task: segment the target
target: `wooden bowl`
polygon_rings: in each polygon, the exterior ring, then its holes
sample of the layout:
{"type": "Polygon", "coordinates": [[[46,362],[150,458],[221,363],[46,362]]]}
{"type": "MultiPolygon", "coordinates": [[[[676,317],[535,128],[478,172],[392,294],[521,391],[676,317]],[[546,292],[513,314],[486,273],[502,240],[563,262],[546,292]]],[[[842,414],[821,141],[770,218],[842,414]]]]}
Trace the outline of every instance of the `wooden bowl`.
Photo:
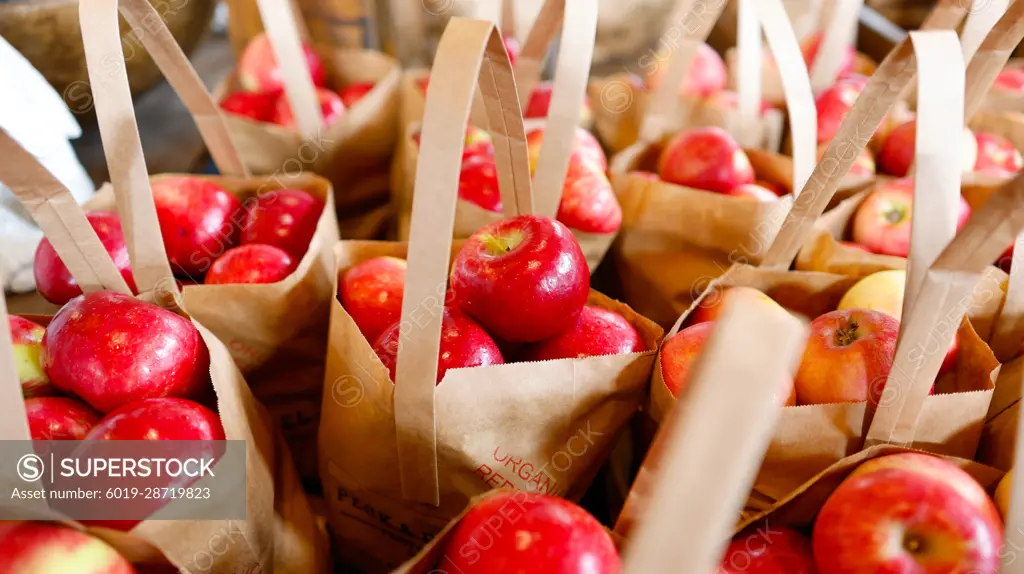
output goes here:
{"type": "MultiPolygon", "coordinates": [[[[88,76],[78,17],[78,0],[32,0],[28,1],[0,2],[0,34],[29,60],[55,88],[62,93],[72,111],[85,112],[91,109],[91,97],[88,91],[88,76]]],[[[186,54],[196,47],[208,31],[217,0],[149,0],[161,14],[167,26],[186,54]]],[[[133,33],[122,17],[120,27],[127,70],[133,94],[141,93],[154,85],[162,78],[162,74],[141,44],[138,33],[133,33]]]]}

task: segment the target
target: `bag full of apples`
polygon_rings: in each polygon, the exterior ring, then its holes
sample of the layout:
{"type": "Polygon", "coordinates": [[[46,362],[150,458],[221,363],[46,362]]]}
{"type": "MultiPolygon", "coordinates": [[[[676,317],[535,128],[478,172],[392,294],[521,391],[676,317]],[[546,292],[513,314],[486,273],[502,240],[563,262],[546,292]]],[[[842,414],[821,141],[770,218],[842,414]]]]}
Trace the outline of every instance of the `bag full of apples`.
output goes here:
{"type": "MultiPolygon", "coordinates": [[[[25,541],[16,552],[50,551],[50,557],[65,556],[60,566],[43,561],[36,572],[95,572],[71,569],[80,559],[61,554],[59,540],[82,542],[81,553],[89,549],[110,561],[112,572],[127,572],[114,555],[84,534],[100,537],[135,563],[194,571],[200,567],[219,572],[235,572],[237,568],[260,566],[265,573],[324,572],[327,565],[326,538],[314,520],[287,449],[233,361],[226,346],[208,329],[185,312],[159,237],[124,235],[115,217],[99,220],[84,213],[64,186],[4,132],[0,132],[0,145],[5,161],[0,163],[0,178],[29,209],[46,235],[42,248],[55,255],[35,269],[52,277],[62,274],[68,279],[64,289],[79,291],[52,316],[0,317],[7,324],[0,339],[0,402],[3,408],[0,438],[7,440],[245,441],[246,479],[232,487],[246,502],[245,520],[92,520],[74,524],[85,532],[72,534],[40,526],[13,527],[25,541]],[[7,376],[8,336],[13,340],[15,378],[7,376]],[[202,553],[208,540],[219,540],[216,553],[202,553]],[[126,275],[124,264],[131,254],[133,275],[126,275]]],[[[175,500],[146,501],[143,515],[166,511],[175,500]]],[[[136,232],[149,227],[141,216],[131,221],[136,232]]],[[[210,442],[211,456],[220,457],[218,443],[210,442]]],[[[25,568],[4,568],[3,572],[26,572],[25,568]]],[[[0,566],[10,556],[0,549],[0,566]]],[[[1,549],[8,542],[0,535],[1,549]]]]}
{"type": "MultiPolygon", "coordinates": [[[[667,326],[687,307],[697,293],[691,291],[696,280],[719,276],[732,262],[757,262],[765,245],[771,240],[791,202],[793,193],[801,188],[814,165],[814,125],[810,88],[804,68],[796,54],[798,47],[780,1],[770,0],[753,15],[747,9],[741,10],[742,17],[760,16],[761,25],[754,30],[758,38],[763,27],[774,51],[792,52],[783,70],[791,105],[790,123],[797,142],[792,160],[763,146],[766,123],[753,114],[734,112],[719,117],[744,120],[673,124],[667,118],[679,106],[675,93],[664,86],[648,108],[641,140],[611,159],[611,179],[622,207],[623,223],[614,253],[626,299],[642,313],[667,326]],[[683,129],[677,133],[665,131],[675,124],[683,129]]],[[[699,28],[689,43],[682,44],[665,74],[679,77],[698,51],[693,49],[708,27],[699,28]]],[[[739,86],[744,91],[758,80],[756,75],[739,86]]],[[[719,4],[707,16],[716,18],[725,4],[719,4]]]]}
{"type": "MultiPolygon", "coordinates": [[[[744,521],[727,549],[720,572],[774,572],[829,574],[863,572],[913,572],[1003,574],[1020,571],[1016,548],[1024,548],[1024,478],[968,459],[949,456],[919,441],[916,431],[932,377],[943,361],[941,349],[952,340],[947,333],[937,335],[935,353],[900,340],[884,394],[890,398],[879,405],[870,424],[864,449],[830,466],[766,512],[744,521]]],[[[934,331],[948,309],[956,309],[956,299],[967,295],[975,282],[956,271],[956,257],[947,249],[932,266],[908,312],[913,331],[934,331]]],[[[987,253],[997,250],[1010,234],[1004,229],[971,226],[973,243],[987,253]]],[[[992,199],[1007,207],[1024,200],[1024,178],[1013,181],[1014,192],[992,199]]],[[[1019,207],[1012,217],[1015,230],[1024,224],[1019,207]]],[[[1013,431],[1019,444],[1024,444],[1024,424],[1013,431]]]]}
{"type": "Polygon", "coordinates": [[[525,490],[494,490],[474,499],[423,550],[391,574],[424,574],[428,572],[458,572],[464,574],[508,574],[522,572],[557,572],[565,574],[617,574],[621,572],[711,572],[706,565],[717,563],[712,550],[731,534],[738,511],[768,440],[779,408],[772,402],[773,388],[786,385],[806,336],[806,327],[794,317],[776,313],[750,300],[733,300],[695,375],[691,400],[677,410],[659,434],[659,466],[656,500],[641,519],[633,536],[623,542],[611,536],[595,518],[568,500],[525,490]],[[689,523],[694,525],[690,536],[680,536],[689,523]],[[715,449],[707,449],[709,435],[715,437],[715,449]],[[746,361],[735,361],[736,352],[745,352],[746,361]],[[670,561],[664,552],[678,552],[670,561]]]}
{"type": "MultiPolygon", "coordinates": [[[[952,215],[959,204],[958,190],[948,168],[944,179],[941,170],[921,171],[921,182],[934,186],[935,202],[916,206],[910,272],[887,273],[863,279],[819,272],[787,270],[801,242],[799,235],[810,231],[809,202],[797,202],[761,266],[736,265],[714,282],[678,320],[660,349],[653,376],[648,417],[655,428],[687,386],[688,371],[714,326],[721,302],[736,297],[756,299],[779,311],[786,310],[812,319],[811,339],[791,388],[780,400],[786,403],[748,505],[751,510],[764,509],[831,464],[854,452],[863,439],[866,417],[883,397],[881,385],[892,367],[894,344],[911,336],[904,321],[907,297],[912,295],[936,255],[937,248],[954,238],[953,217],[929,221],[929,210],[952,215]]],[[[999,364],[976,324],[990,329],[1003,295],[999,284],[991,281],[988,265],[972,258],[981,253],[968,239],[958,235],[947,250],[960,256],[959,271],[979,282],[959,303],[970,320],[946,322],[941,326],[957,341],[944,348],[944,366],[933,381],[934,391],[924,402],[916,439],[945,454],[970,457],[976,452],[993,395],[993,375],[999,364]]],[[[909,39],[884,61],[872,85],[874,105],[868,110],[856,108],[840,132],[846,137],[854,128],[870,132],[872,122],[879,122],[911,75],[893,75],[914,56],[909,39]]],[[[856,155],[848,154],[835,171],[819,164],[805,192],[824,205],[856,155]]],[[[958,48],[955,37],[945,32],[926,38],[929,49],[920,50],[917,61],[932,63],[958,48]]],[[[1005,204],[996,211],[978,211],[965,228],[984,229],[1006,216],[1005,204]]],[[[935,133],[958,133],[962,125],[956,115],[941,110],[946,122],[939,121],[935,133]]],[[[940,67],[939,79],[951,85],[952,94],[962,83],[962,71],[940,67]]],[[[652,429],[640,434],[637,450],[643,452],[652,429]]],[[[934,345],[926,331],[919,343],[927,349],[934,345]]],[[[933,128],[936,117],[931,109],[924,117],[933,128]]],[[[932,85],[934,73],[920,79],[932,85]]]]}
{"type": "Polygon", "coordinates": [[[328,497],[329,519],[343,563],[371,572],[388,571],[415,554],[475,497],[498,486],[578,500],[606,458],[612,444],[644,398],[661,329],[623,305],[589,289],[589,272],[581,247],[564,223],[534,213],[528,157],[513,75],[498,32],[491,22],[453,18],[440,41],[424,120],[422,156],[419,165],[409,243],[341,242],[336,249],[339,301],[333,304],[320,437],[321,478],[328,497]],[[465,127],[476,88],[487,108],[506,218],[488,225],[460,243],[451,240],[465,127]]]}
{"type": "MultiPolygon", "coordinates": [[[[844,200],[819,219],[817,229],[796,260],[797,269],[825,271],[857,276],[866,276],[880,271],[904,269],[910,241],[910,215],[916,188],[923,188],[929,193],[931,187],[914,181],[914,173],[933,171],[923,154],[933,155],[935,144],[916,146],[916,140],[922,129],[917,118],[897,125],[884,134],[878,147],[877,159],[879,171],[890,177],[880,178],[873,186],[844,200]]],[[[963,226],[973,209],[980,207],[991,194],[1022,168],[1021,154],[1009,140],[990,128],[1007,133],[1001,126],[1011,125],[1013,121],[985,111],[970,117],[981,104],[998,68],[985,65],[985,61],[1007,56],[999,48],[1011,40],[1019,42],[1024,30],[1014,36],[1008,28],[996,28],[989,36],[969,68],[966,76],[967,94],[964,116],[973,130],[964,127],[953,139],[960,144],[946,159],[959,167],[956,173],[948,172],[962,192],[955,215],[958,228],[963,226]]],[[[942,100],[939,92],[927,93],[917,91],[918,113],[926,106],[948,110],[948,101],[942,100]],[[921,102],[925,98],[939,98],[930,102],[921,102]]],[[[1008,271],[1012,248],[1008,248],[998,261],[1008,271]]],[[[1006,277],[992,268],[992,281],[1002,281],[1006,277]]]]}
{"type": "MultiPolygon", "coordinates": [[[[309,173],[252,177],[239,147],[240,135],[233,132],[180,49],[174,44],[156,42],[156,33],[140,35],[144,44],[158,54],[157,62],[188,107],[223,175],[215,177],[168,174],[148,178],[127,86],[112,80],[113,73],[93,83],[104,88],[95,90],[99,126],[114,187],[103,187],[87,204],[88,218],[132,286],[125,237],[134,232],[152,258],[168,262],[175,277],[183,284],[184,308],[225,343],[261,402],[270,407],[294,448],[304,475],[316,477],[315,438],[321,394],[330,302],[333,298],[331,248],[339,239],[332,188],[327,180],[309,173]],[[124,214],[126,208],[148,224],[122,228],[114,209],[124,214]],[[160,237],[166,252],[153,252],[160,237]]],[[[87,57],[96,62],[120,49],[119,34],[110,23],[113,4],[91,4],[82,14],[87,57]]],[[[53,303],[64,304],[80,291],[52,248],[44,243],[36,255],[36,276],[41,294],[53,303]]],[[[141,25],[153,17],[149,4],[131,1],[120,4],[130,23],[141,25]]]]}
{"type": "MultiPolygon", "coordinates": [[[[557,68],[551,83],[556,93],[541,116],[528,120],[527,142],[537,201],[537,213],[554,217],[570,228],[583,250],[591,269],[596,268],[610,247],[621,224],[621,209],[606,174],[607,160],[596,139],[576,121],[585,97],[586,79],[592,56],[597,23],[597,5],[594,1],[567,3],[563,0],[548,0],[544,4],[516,62],[516,83],[521,103],[539,86],[543,59],[556,33],[561,30],[557,68]]],[[[494,147],[484,128],[488,121],[482,102],[477,97],[468,130],[460,177],[454,237],[465,238],[486,225],[502,219],[503,205],[496,174],[494,147]]],[[[399,209],[398,238],[408,239],[415,174],[419,156],[421,123],[411,124],[399,145],[394,166],[395,193],[399,209]]]]}
{"type": "Polygon", "coordinates": [[[221,108],[227,112],[226,122],[246,166],[255,174],[292,175],[308,171],[321,175],[333,183],[337,212],[346,237],[378,237],[383,231],[389,214],[389,169],[395,144],[400,68],[396,60],[377,51],[308,44],[301,36],[291,3],[286,0],[269,0],[257,2],[266,32],[251,39],[240,55],[237,69],[213,92],[221,108]]]}

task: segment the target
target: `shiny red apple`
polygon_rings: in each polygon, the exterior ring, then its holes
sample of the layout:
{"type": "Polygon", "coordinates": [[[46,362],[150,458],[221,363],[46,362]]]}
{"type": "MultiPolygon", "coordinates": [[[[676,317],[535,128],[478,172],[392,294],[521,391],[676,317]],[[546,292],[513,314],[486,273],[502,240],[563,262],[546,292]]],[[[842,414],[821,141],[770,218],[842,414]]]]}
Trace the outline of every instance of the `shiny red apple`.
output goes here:
{"type": "Polygon", "coordinates": [[[739,185],[726,192],[725,195],[748,198],[764,202],[770,202],[778,200],[779,196],[769,189],[755,183],[748,183],[739,185]]]}
{"type": "MultiPolygon", "coordinates": [[[[44,237],[39,244],[35,253],[33,270],[37,289],[41,295],[51,303],[62,305],[82,293],[81,287],[61,260],[49,240],[44,237]]],[[[104,211],[94,211],[85,214],[87,219],[127,284],[134,292],[136,288],[131,271],[129,254],[118,215],[114,212],[104,211]]]]}
{"type": "MultiPolygon", "coordinates": [[[[878,169],[883,173],[897,177],[906,177],[914,161],[916,136],[916,120],[910,120],[899,125],[892,129],[885,138],[876,158],[878,169]]],[[[974,135],[969,129],[965,127],[962,138],[961,168],[964,173],[974,171],[978,156],[978,145],[974,135]]]]}
{"type": "MultiPolygon", "coordinates": [[[[504,360],[496,343],[481,326],[458,310],[446,306],[443,311],[439,357],[436,382],[440,383],[449,369],[503,364],[504,360]]],[[[396,374],[398,346],[400,335],[400,323],[396,322],[384,330],[374,345],[374,350],[381,362],[388,368],[391,379],[394,383],[396,374]]]]}
{"type": "MultiPolygon", "coordinates": [[[[594,165],[601,171],[607,171],[608,167],[607,158],[595,136],[581,127],[577,127],[574,133],[572,155],[574,160],[579,160],[594,165]]],[[[544,128],[540,127],[530,131],[527,135],[527,143],[530,161],[531,172],[535,171],[539,159],[544,137],[544,128]]]]}
{"type": "MultiPolygon", "coordinates": [[[[549,80],[538,84],[532,93],[524,110],[524,118],[540,119],[547,118],[551,101],[553,90],[553,85],[549,80]]],[[[580,110],[579,124],[584,125],[588,125],[592,118],[591,104],[588,97],[584,96],[584,101],[580,110]]]]}
{"type": "Polygon", "coordinates": [[[222,109],[233,114],[243,116],[258,122],[270,122],[273,118],[278,95],[271,93],[261,93],[238,91],[227,95],[219,104],[222,109]]]}
{"type": "Polygon", "coordinates": [[[205,273],[214,260],[231,247],[238,243],[241,202],[236,196],[212,182],[194,177],[159,178],[151,183],[156,209],[168,259],[176,275],[199,276],[205,273]]]}
{"type": "Polygon", "coordinates": [[[588,233],[607,234],[617,232],[622,224],[622,211],[613,188],[605,173],[595,166],[578,158],[571,161],[563,186],[562,195],[556,218],[571,229],[588,233]]]}
{"type": "Polygon", "coordinates": [[[43,366],[52,383],[61,390],[76,395],[101,412],[109,412],[127,403],[154,397],[199,397],[209,389],[209,356],[207,348],[197,329],[189,320],[167,310],[124,294],[107,291],[96,291],[76,298],[59,310],[47,328],[43,341],[43,366]]]}
{"type": "Polygon", "coordinates": [[[572,502],[557,497],[521,491],[509,491],[496,494],[479,502],[467,512],[455,527],[445,547],[441,562],[445,567],[461,574],[537,573],[554,574],[618,574],[622,565],[615,545],[605,528],[589,513],[572,502]]]}
{"type": "MultiPolygon", "coordinates": [[[[339,95],[325,88],[317,88],[316,93],[321,108],[322,122],[323,126],[329,126],[346,112],[346,107],[339,95]]],[[[282,94],[276,101],[272,122],[287,127],[296,127],[293,110],[286,94],[282,94]]]]}
{"type": "Polygon", "coordinates": [[[100,420],[100,415],[90,407],[75,399],[63,397],[37,397],[25,399],[25,407],[32,440],[83,440],[88,433],[100,420]]]}
{"type": "MultiPolygon", "coordinates": [[[[727,70],[723,59],[715,50],[705,43],[701,43],[698,47],[693,60],[686,75],[680,83],[679,94],[695,97],[705,97],[725,89],[728,82],[727,70]]],[[[657,90],[661,84],[664,74],[667,69],[667,59],[663,65],[658,66],[647,78],[647,84],[650,90],[657,90]]]]}
{"type": "Polygon", "coordinates": [[[256,243],[270,245],[284,250],[297,262],[303,258],[316,231],[319,219],[325,207],[324,201],[306,191],[295,189],[277,189],[262,194],[245,202],[245,212],[241,235],[241,244],[256,243]]]}
{"type": "Polygon", "coordinates": [[[132,565],[113,548],[100,539],[80,530],[47,522],[29,521],[0,521],[0,572],[7,574],[137,574],[132,565]]]}
{"type": "Polygon", "coordinates": [[[15,315],[10,315],[8,323],[13,345],[15,367],[24,398],[51,395],[58,393],[56,389],[50,382],[42,366],[41,356],[42,352],[42,340],[45,333],[44,327],[29,320],[15,315]]]}
{"type": "Polygon", "coordinates": [[[1000,71],[996,78],[992,89],[1006,92],[1024,93],[1024,69],[1016,67],[1007,67],[1000,71]]]}
{"type": "Polygon", "coordinates": [[[723,129],[716,127],[709,127],[688,130],[675,135],[664,148],[659,159],[659,176],[663,181],[693,188],[726,193],[740,185],[753,182],[755,178],[753,169],[747,156],[734,139],[723,129]]]}
{"type": "Polygon", "coordinates": [[[338,94],[344,105],[344,109],[350,109],[360,100],[373,90],[375,83],[371,82],[360,82],[347,85],[340,90],[338,94]]]}
{"type": "Polygon", "coordinates": [[[817,142],[822,143],[831,141],[838,131],[840,126],[867,83],[867,79],[862,76],[852,75],[840,79],[816,97],[817,123],[817,142]]]}
{"type": "MultiPolygon", "coordinates": [[[[261,33],[250,40],[239,59],[238,72],[238,79],[244,90],[251,92],[280,93],[284,88],[281,70],[277,63],[275,54],[269,38],[265,33],[261,33]]],[[[315,86],[321,87],[325,86],[326,76],[322,61],[309,45],[303,44],[303,50],[308,70],[315,86]]]]}
{"type": "Polygon", "coordinates": [[[798,531],[788,527],[772,524],[759,524],[750,527],[733,537],[728,546],[717,574],[818,574],[815,565],[812,545],[810,539],[798,531]]]}
{"type": "Polygon", "coordinates": [[[372,344],[377,340],[382,332],[400,319],[407,261],[394,257],[377,257],[360,262],[344,272],[339,281],[338,298],[365,338],[372,344]]]}
{"type": "Polygon", "coordinates": [[[502,212],[503,208],[496,169],[495,158],[491,155],[483,153],[478,153],[470,155],[464,155],[458,187],[458,197],[462,200],[472,203],[486,210],[498,213],[502,212]]]}
{"type": "Polygon", "coordinates": [[[635,328],[621,315],[613,311],[589,305],[584,307],[575,326],[551,338],[527,346],[521,353],[522,360],[533,361],[620,354],[637,353],[645,350],[645,346],[635,328]]]}
{"type": "Polygon", "coordinates": [[[97,424],[87,436],[87,440],[225,440],[224,430],[217,414],[203,405],[186,399],[165,397],[167,398],[150,398],[128,403],[109,413],[97,424]]]}
{"type": "Polygon", "coordinates": [[[297,263],[288,253],[279,248],[270,245],[254,243],[232,248],[227,251],[214,262],[204,279],[204,284],[263,284],[274,283],[284,280],[295,270],[297,263]]]}
{"type": "MultiPolygon", "coordinates": [[[[904,257],[908,255],[910,246],[912,210],[914,197],[913,179],[906,178],[885,182],[870,193],[857,209],[852,222],[852,239],[874,253],[904,257]]],[[[960,196],[957,229],[961,229],[970,217],[971,209],[965,199],[960,196]]]]}
{"type": "Polygon", "coordinates": [[[464,244],[453,262],[450,284],[458,307],[481,324],[492,335],[511,342],[534,342],[549,338],[574,325],[588,298],[590,281],[586,260],[579,245],[566,225],[547,217],[532,215],[522,215],[490,224],[474,233],[464,244]]]}
{"type": "Polygon", "coordinates": [[[998,175],[1012,175],[1020,171],[1024,165],[1024,159],[1021,154],[1008,139],[997,134],[989,132],[978,131],[974,133],[977,144],[977,160],[973,171],[998,175]]]}
{"type": "Polygon", "coordinates": [[[855,572],[932,573],[962,573],[996,574],[999,570],[1003,532],[1003,525],[992,501],[972,477],[955,465],[933,456],[915,453],[903,453],[873,459],[865,463],[841,483],[824,503],[815,522],[812,535],[814,556],[820,574],[835,574],[855,572]]]}

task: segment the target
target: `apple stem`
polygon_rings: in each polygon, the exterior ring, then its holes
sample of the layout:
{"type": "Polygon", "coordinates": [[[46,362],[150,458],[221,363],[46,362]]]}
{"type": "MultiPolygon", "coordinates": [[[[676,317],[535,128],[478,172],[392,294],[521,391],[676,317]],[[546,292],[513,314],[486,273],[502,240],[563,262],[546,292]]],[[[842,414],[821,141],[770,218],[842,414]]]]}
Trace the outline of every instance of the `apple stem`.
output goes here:
{"type": "Polygon", "coordinates": [[[835,339],[836,344],[840,346],[846,346],[851,344],[858,339],[857,333],[858,325],[856,322],[852,322],[846,327],[841,327],[836,330],[835,339]]]}

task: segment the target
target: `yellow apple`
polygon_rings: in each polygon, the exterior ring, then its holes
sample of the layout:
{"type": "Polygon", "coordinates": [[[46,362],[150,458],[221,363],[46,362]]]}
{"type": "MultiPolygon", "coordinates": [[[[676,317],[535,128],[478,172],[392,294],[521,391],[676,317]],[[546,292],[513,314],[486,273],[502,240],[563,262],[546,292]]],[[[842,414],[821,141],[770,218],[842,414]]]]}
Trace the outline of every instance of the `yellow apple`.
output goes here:
{"type": "Polygon", "coordinates": [[[994,497],[996,505],[1004,519],[1008,518],[1011,492],[1011,486],[1013,471],[1011,470],[1002,480],[998,486],[994,497]]]}
{"type": "Polygon", "coordinates": [[[849,309],[858,308],[869,309],[885,313],[898,320],[901,320],[906,274],[905,270],[887,270],[874,273],[863,278],[851,287],[844,295],[840,301],[838,309],[849,309]]]}

